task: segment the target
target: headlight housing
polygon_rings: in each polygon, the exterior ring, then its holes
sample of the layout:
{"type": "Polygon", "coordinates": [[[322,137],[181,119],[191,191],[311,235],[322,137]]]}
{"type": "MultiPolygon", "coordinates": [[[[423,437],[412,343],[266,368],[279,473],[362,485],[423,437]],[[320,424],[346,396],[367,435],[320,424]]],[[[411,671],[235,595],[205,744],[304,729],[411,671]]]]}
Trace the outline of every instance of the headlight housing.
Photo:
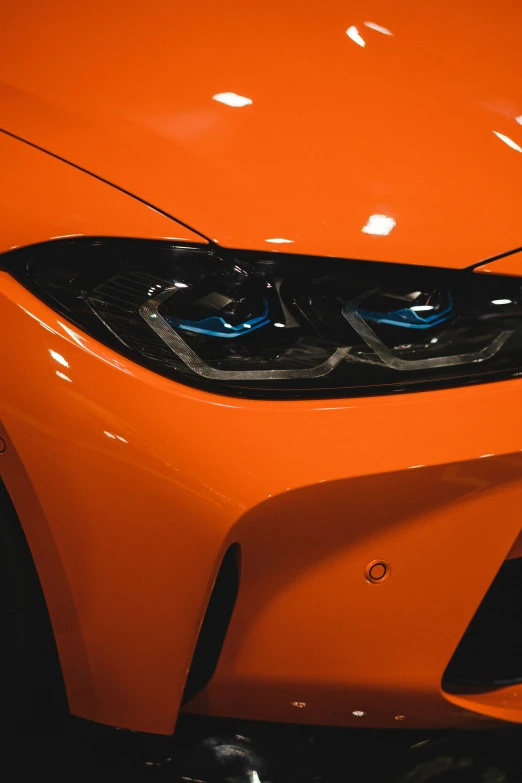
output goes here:
{"type": "Polygon", "coordinates": [[[521,279],[404,265],[222,250],[215,247],[130,240],[80,239],[55,241],[4,255],[4,267],[38,296],[90,334],[148,368],[186,384],[225,394],[252,397],[294,398],[348,397],[481,382],[519,375],[522,369],[522,332],[521,279]]]}

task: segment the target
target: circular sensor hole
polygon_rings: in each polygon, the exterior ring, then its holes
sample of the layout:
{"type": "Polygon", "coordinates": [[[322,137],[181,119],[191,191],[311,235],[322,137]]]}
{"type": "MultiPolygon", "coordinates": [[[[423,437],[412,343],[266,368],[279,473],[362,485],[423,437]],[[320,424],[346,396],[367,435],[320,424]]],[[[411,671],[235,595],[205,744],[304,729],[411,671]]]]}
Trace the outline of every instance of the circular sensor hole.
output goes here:
{"type": "Polygon", "coordinates": [[[391,567],[388,561],[377,559],[369,562],[365,568],[365,577],[367,581],[373,584],[381,584],[389,578],[391,571],[391,567]]]}

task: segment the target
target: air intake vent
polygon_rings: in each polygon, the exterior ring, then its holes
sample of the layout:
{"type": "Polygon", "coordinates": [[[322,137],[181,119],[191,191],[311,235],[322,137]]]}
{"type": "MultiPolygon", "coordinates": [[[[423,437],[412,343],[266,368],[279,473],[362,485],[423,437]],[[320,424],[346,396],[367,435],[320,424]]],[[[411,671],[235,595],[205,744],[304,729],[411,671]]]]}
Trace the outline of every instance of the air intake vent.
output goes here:
{"type": "Polygon", "coordinates": [[[444,675],[443,684],[444,689],[449,692],[490,690],[512,684],[522,682],[522,557],[504,563],[482,602],[452,658],[444,675]]]}
{"type": "Polygon", "coordinates": [[[223,560],[214,587],[200,632],[187,680],[183,698],[183,704],[193,698],[210,680],[216,668],[228,628],[237,596],[239,584],[239,572],[238,565],[240,550],[238,545],[234,545],[227,550],[223,560]]]}

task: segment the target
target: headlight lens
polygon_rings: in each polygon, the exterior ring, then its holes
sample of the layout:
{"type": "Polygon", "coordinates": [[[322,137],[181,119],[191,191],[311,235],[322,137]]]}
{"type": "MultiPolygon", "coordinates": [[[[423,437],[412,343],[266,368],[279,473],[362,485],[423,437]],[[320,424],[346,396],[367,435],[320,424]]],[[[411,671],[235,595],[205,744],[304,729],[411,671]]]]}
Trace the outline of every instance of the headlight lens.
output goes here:
{"type": "Polygon", "coordinates": [[[50,243],[4,256],[6,268],[39,296],[98,339],[153,370],[181,382],[220,393],[256,397],[294,398],[378,394],[444,385],[449,386],[510,377],[522,371],[522,300],[520,279],[410,266],[219,250],[215,248],[129,240],[70,240],[50,243]]]}

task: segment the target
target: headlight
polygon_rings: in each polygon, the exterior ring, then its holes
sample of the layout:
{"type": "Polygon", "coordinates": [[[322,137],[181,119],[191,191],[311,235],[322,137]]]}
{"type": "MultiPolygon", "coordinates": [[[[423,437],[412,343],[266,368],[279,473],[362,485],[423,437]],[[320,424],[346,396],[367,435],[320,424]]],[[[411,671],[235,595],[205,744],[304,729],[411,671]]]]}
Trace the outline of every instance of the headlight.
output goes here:
{"type": "Polygon", "coordinates": [[[519,375],[522,368],[522,329],[521,280],[514,278],[410,266],[222,250],[205,246],[180,246],[167,243],[124,240],[71,240],[54,242],[4,256],[4,266],[35,293],[90,334],[143,365],[180,382],[223,394],[281,398],[365,395],[480,382],[519,375]]]}

